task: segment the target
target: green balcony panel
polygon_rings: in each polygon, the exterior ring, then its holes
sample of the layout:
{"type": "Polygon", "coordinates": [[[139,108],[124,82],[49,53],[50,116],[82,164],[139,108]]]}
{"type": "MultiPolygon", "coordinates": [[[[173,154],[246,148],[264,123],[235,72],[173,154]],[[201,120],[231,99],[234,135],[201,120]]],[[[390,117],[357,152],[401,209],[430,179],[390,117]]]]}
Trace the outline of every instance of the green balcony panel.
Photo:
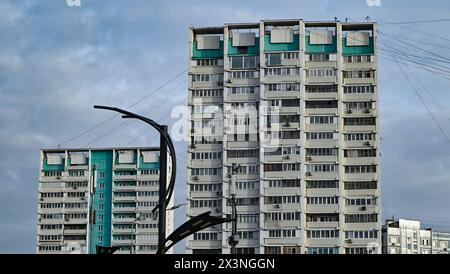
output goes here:
{"type": "Polygon", "coordinates": [[[244,47],[242,48],[246,48],[246,52],[244,53],[240,51],[239,47],[233,47],[232,44],[232,38],[229,38],[228,43],[228,55],[259,55],[259,37],[255,37],[255,46],[248,47],[244,47]]]}
{"type": "Polygon", "coordinates": [[[296,34],[293,37],[293,42],[291,43],[270,43],[270,35],[265,35],[264,38],[264,51],[298,51],[299,49],[299,36],[300,35],[296,34]]]}
{"type": "Polygon", "coordinates": [[[141,156],[139,160],[139,170],[155,169],[159,169],[160,168],[160,164],[159,162],[149,163],[144,163],[143,161],[143,157],[141,156]]]}
{"type": "Polygon", "coordinates": [[[223,41],[219,41],[219,49],[207,49],[199,50],[197,47],[197,41],[194,41],[193,44],[192,59],[199,59],[218,58],[223,58],[224,54],[224,46],[223,41]]]}
{"type": "Polygon", "coordinates": [[[342,38],[342,51],[344,56],[355,55],[364,55],[373,54],[374,52],[374,48],[373,37],[370,37],[369,40],[369,45],[363,46],[346,46],[346,38],[342,38]]]}
{"type": "Polygon", "coordinates": [[[336,36],[333,36],[333,43],[331,44],[310,44],[310,36],[306,36],[305,39],[306,52],[307,54],[312,53],[336,53],[337,51],[337,41],[336,36]]]}
{"type": "Polygon", "coordinates": [[[55,165],[51,164],[47,164],[47,159],[44,159],[43,162],[43,166],[42,170],[45,171],[64,171],[65,167],[65,159],[62,159],[62,163],[60,164],[55,165]]]}

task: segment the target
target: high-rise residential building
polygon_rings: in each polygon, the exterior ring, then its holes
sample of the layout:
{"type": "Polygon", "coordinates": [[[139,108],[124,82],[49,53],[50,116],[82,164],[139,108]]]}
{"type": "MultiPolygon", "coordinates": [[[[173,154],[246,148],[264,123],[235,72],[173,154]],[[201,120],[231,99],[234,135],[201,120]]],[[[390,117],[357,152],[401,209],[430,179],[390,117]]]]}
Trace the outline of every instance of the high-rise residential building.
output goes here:
{"type": "MultiPolygon", "coordinates": [[[[96,246],[110,247],[115,246],[120,248],[115,253],[156,253],[158,240],[158,214],[151,214],[152,209],[157,205],[159,197],[159,148],[149,147],[113,148],[45,149],[40,151],[39,193],[37,235],[37,253],[96,253],[96,246]]],[[[167,234],[173,230],[173,212],[167,211],[167,234]]],[[[171,166],[169,156],[168,165],[168,174],[170,174],[171,166]]]]}
{"type": "MultiPolygon", "coordinates": [[[[209,210],[219,216],[230,216],[229,190],[231,178],[235,179],[239,244],[236,253],[290,254],[295,253],[381,253],[379,158],[379,147],[377,65],[377,24],[370,22],[352,23],[293,20],[266,20],[256,23],[235,23],[217,27],[190,27],[189,32],[189,106],[191,110],[188,155],[188,218],[209,210]]],[[[231,234],[231,224],[227,223],[199,232],[188,238],[187,253],[230,253],[228,239],[231,234]]]]}
{"type": "Polygon", "coordinates": [[[450,238],[450,232],[441,231],[430,228],[422,229],[420,221],[416,220],[398,219],[399,220],[387,219],[382,228],[382,250],[383,254],[450,254],[449,250],[450,238]]]}

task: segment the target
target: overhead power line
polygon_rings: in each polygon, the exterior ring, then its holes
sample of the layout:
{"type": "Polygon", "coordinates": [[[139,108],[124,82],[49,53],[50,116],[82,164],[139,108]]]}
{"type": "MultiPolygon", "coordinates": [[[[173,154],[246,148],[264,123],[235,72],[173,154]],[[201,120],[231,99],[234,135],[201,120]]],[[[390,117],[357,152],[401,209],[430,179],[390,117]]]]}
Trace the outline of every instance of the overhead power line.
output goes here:
{"type": "MultiPolygon", "coordinates": [[[[135,106],[144,100],[148,98],[158,91],[165,87],[173,81],[188,71],[188,69],[186,69],[181,72],[177,74],[166,82],[164,83],[160,86],[141,98],[140,98],[133,103],[129,106],[126,108],[131,108],[135,106]]],[[[69,138],[62,142],[58,144],[58,147],[69,142],[74,140],[88,133],[106,123],[119,115],[112,115],[104,120],[104,121],[100,122],[93,126],[70,138],[69,138]]]]}

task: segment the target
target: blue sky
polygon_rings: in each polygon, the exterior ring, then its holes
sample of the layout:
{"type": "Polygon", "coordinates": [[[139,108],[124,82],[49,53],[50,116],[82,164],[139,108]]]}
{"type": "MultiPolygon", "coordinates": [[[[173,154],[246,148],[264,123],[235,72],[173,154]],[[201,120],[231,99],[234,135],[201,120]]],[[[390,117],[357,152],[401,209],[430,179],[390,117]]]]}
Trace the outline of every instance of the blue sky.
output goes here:
{"type": "MultiPolygon", "coordinates": [[[[261,1],[195,1],[191,0],[177,1],[112,0],[106,1],[81,0],[81,7],[68,7],[65,0],[40,1],[36,0],[13,1],[3,0],[0,4],[0,153],[0,167],[0,253],[35,253],[39,149],[53,147],[109,117],[111,113],[92,110],[92,104],[107,104],[125,108],[188,67],[188,26],[217,26],[232,22],[252,22],[264,19],[301,18],[308,20],[331,20],[337,19],[363,20],[366,16],[387,22],[409,21],[446,18],[449,14],[450,4],[448,0],[426,1],[397,0],[381,0],[381,6],[369,6],[365,0],[261,1]]],[[[450,155],[450,145],[443,136],[410,86],[396,63],[386,59],[379,58],[380,109],[382,141],[381,160],[383,215],[421,219],[427,224],[450,229],[450,155]]],[[[109,131],[123,121],[116,117],[85,135],[63,145],[69,147],[127,145],[157,145],[155,135],[139,123],[134,123],[113,134],[107,134],[96,142],[91,141],[109,131]]],[[[422,34],[397,25],[379,24],[380,31],[392,35],[425,42],[421,47],[450,59],[450,22],[403,25],[435,36],[422,34]]],[[[167,116],[173,106],[186,104],[187,92],[187,76],[183,75],[132,108],[133,111],[144,111],[155,120],[171,124],[177,121],[167,116]]],[[[443,111],[433,104],[432,99],[422,87],[418,90],[446,133],[450,134],[449,120],[450,108],[449,82],[421,69],[411,68],[407,75],[415,75],[438,101],[443,111]]],[[[184,202],[186,194],[185,144],[180,141],[177,145],[180,170],[175,194],[176,202],[184,202]]],[[[185,220],[184,208],[176,210],[177,226],[185,220]]],[[[381,34],[380,39],[402,49],[401,45],[381,34]]],[[[178,245],[175,252],[183,252],[183,245],[178,245]]]]}

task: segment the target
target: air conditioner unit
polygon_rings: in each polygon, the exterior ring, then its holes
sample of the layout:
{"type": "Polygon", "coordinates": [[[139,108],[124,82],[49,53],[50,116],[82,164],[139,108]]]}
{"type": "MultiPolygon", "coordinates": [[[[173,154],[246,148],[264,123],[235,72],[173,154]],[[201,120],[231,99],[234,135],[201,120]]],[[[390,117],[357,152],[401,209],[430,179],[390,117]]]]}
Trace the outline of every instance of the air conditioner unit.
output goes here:
{"type": "Polygon", "coordinates": [[[290,159],[290,155],[287,155],[283,157],[284,159],[289,160],[290,159]]]}
{"type": "Polygon", "coordinates": [[[354,112],[350,109],[346,110],[346,113],[350,113],[354,112]]]}
{"type": "Polygon", "coordinates": [[[366,206],[362,206],[359,208],[363,211],[367,210],[367,207],[366,206]]]}
{"type": "Polygon", "coordinates": [[[195,129],[193,127],[191,130],[191,133],[195,133],[195,129]]]}
{"type": "Polygon", "coordinates": [[[280,204],[276,204],[275,203],[274,208],[281,208],[281,205],[280,204]]]}
{"type": "Polygon", "coordinates": [[[290,123],[288,122],[287,122],[283,125],[286,127],[290,127],[290,123]]]}
{"type": "Polygon", "coordinates": [[[44,198],[40,198],[39,201],[44,201],[44,198]]]}
{"type": "Polygon", "coordinates": [[[391,246],[395,246],[396,244],[395,243],[391,243],[391,246]]]}
{"type": "Polygon", "coordinates": [[[216,192],[217,197],[218,196],[222,196],[222,192],[216,192]]]}
{"type": "Polygon", "coordinates": [[[197,176],[192,176],[192,180],[198,181],[199,179],[199,177],[197,176]]]}
{"type": "Polygon", "coordinates": [[[57,180],[61,179],[61,176],[56,176],[56,178],[57,180]]]}
{"type": "Polygon", "coordinates": [[[346,239],[345,242],[347,243],[351,243],[354,241],[351,239],[346,239]]]}
{"type": "Polygon", "coordinates": [[[366,109],[365,108],[364,113],[370,113],[372,111],[370,109],[366,109]]]}
{"type": "Polygon", "coordinates": [[[370,141],[366,141],[365,143],[364,141],[364,144],[370,146],[371,145],[370,141]]]}
{"type": "Polygon", "coordinates": [[[83,196],[84,197],[79,198],[82,200],[85,200],[87,198],[83,196]]]}
{"type": "Polygon", "coordinates": [[[196,148],[195,144],[191,144],[190,148],[195,149],[196,148]]]}
{"type": "Polygon", "coordinates": [[[71,188],[76,189],[77,189],[77,186],[74,186],[71,188]]]}
{"type": "Polygon", "coordinates": [[[310,172],[306,172],[305,175],[307,176],[311,176],[313,174],[310,172]]]}
{"type": "Polygon", "coordinates": [[[268,123],[267,126],[269,128],[271,128],[271,123],[268,123]]]}
{"type": "Polygon", "coordinates": [[[218,81],[218,85],[221,86],[223,85],[223,81],[218,81]]]}
{"type": "Polygon", "coordinates": [[[227,79],[227,83],[232,83],[232,80],[231,79],[227,79]]]}
{"type": "Polygon", "coordinates": [[[312,159],[312,157],[311,156],[307,156],[306,159],[307,161],[311,161],[312,159]]]}
{"type": "Polygon", "coordinates": [[[215,208],[215,212],[217,213],[221,213],[221,209],[219,208],[215,208]]]}

